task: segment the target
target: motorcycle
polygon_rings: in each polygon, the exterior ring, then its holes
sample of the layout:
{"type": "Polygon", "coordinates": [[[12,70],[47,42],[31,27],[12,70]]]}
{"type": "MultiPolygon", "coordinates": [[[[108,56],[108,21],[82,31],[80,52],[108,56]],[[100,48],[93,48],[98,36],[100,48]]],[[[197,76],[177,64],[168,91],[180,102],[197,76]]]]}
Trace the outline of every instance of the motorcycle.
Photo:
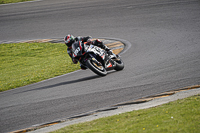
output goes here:
{"type": "Polygon", "coordinates": [[[80,41],[78,41],[72,44],[72,55],[73,59],[77,60],[82,65],[89,69],[98,75],[102,76],[106,76],[107,75],[107,71],[114,70],[118,71],[123,70],[124,66],[124,64],[119,55],[115,55],[114,53],[110,54],[106,51],[98,47],[91,44],[89,45],[80,41]]]}

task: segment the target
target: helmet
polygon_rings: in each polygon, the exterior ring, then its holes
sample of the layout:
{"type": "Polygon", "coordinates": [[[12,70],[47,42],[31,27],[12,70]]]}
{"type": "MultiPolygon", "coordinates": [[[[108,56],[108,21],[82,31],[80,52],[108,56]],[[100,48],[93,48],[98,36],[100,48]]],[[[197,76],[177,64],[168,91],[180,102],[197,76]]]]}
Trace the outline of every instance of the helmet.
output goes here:
{"type": "Polygon", "coordinates": [[[71,47],[72,43],[75,41],[75,37],[73,35],[69,34],[64,38],[65,44],[69,47],[71,47]]]}

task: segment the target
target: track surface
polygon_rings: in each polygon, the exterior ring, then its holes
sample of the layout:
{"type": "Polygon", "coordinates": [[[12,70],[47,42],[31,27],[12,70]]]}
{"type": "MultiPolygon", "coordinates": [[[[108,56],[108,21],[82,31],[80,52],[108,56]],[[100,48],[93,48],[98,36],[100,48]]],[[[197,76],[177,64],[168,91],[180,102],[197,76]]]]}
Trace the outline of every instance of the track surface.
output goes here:
{"type": "Polygon", "coordinates": [[[89,71],[80,71],[28,86],[0,93],[0,132],[6,132],[29,127],[33,125],[68,117],[93,110],[109,106],[120,102],[127,101],[187,86],[200,84],[200,0],[132,0],[68,0],[44,0],[42,1],[19,4],[15,4],[0,6],[0,42],[14,41],[46,38],[63,37],[69,33],[76,35],[91,35],[94,37],[103,37],[120,38],[129,41],[132,45],[130,49],[122,55],[125,65],[125,70],[118,72],[111,72],[105,77],[100,77],[89,71]]]}

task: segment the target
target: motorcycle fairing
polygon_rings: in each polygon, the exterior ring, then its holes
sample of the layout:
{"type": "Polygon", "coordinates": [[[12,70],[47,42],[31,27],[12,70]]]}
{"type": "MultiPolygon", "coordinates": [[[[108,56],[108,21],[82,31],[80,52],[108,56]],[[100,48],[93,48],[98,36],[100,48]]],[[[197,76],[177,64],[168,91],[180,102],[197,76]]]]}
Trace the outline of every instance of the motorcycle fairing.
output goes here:
{"type": "Polygon", "coordinates": [[[113,66],[109,60],[108,65],[106,65],[106,68],[109,68],[113,66]]]}
{"type": "Polygon", "coordinates": [[[116,63],[110,59],[108,59],[105,64],[105,68],[107,71],[112,70],[114,70],[112,69],[116,67],[116,63]]]}
{"type": "Polygon", "coordinates": [[[87,50],[87,52],[93,52],[95,54],[101,56],[104,60],[105,58],[105,54],[104,50],[96,46],[92,45],[90,45],[87,50]]]}

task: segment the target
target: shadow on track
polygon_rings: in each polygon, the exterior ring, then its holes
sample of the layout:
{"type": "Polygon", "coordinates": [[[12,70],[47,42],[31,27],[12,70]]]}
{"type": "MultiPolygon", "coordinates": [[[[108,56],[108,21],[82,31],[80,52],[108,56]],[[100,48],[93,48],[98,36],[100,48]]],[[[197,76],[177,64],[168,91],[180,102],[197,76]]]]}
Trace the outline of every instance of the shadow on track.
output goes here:
{"type": "Polygon", "coordinates": [[[58,87],[64,85],[70,84],[77,83],[90,80],[100,78],[102,77],[98,75],[93,75],[95,76],[86,77],[74,80],[63,82],[61,82],[56,84],[40,87],[29,90],[27,90],[19,93],[22,93],[32,91],[42,90],[43,89],[47,89],[55,87],[58,87]]]}
{"type": "MultiPolygon", "coordinates": [[[[48,89],[61,86],[71,84],[78,83],[94,79],[102,78],[103,77],[98,75],[94,75],[89,77],[85,77],[78,79],[69,81],[57,83],[58,84],[46,85],[48,86],[39,87],[28,90],[22,91],[15,93],[13,94],[23,93],[32,91],[36,91],[46,89],[48,89]]],[[[108,75],[113,73],[117,71],[113,70],[111,71],[110,71],[106,74],[108,75]]]]}

